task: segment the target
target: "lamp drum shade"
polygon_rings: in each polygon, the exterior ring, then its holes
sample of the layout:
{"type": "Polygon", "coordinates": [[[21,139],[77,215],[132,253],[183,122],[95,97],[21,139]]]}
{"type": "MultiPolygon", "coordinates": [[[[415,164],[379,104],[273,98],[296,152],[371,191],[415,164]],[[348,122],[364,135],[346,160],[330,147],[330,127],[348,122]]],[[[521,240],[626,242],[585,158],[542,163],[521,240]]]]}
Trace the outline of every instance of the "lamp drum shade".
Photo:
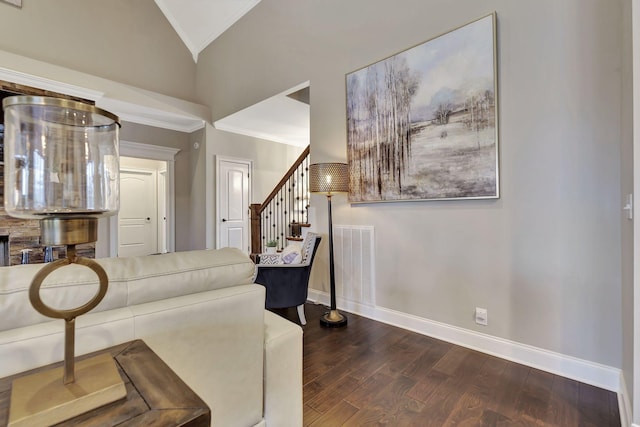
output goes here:
{"type": "Polygon", "coordinates": [[[342,192],[348,192],[349,188],[349,178],[348,165],[345,163],[318,163],[309,165],[309,191],[313,193],[330,194],[342,192]]]}
{"type": "Polygon", "coordinates": [[[116,214],[119,208],[119,194],[118,117],[106,111],[89,104],[59,98],[28,96],[14,96],[3,99],[5,119],[4,144],[5,182],[4,202],[7,213],[14,217],[30,219],[84,217],[94,218],[116,214]]]}

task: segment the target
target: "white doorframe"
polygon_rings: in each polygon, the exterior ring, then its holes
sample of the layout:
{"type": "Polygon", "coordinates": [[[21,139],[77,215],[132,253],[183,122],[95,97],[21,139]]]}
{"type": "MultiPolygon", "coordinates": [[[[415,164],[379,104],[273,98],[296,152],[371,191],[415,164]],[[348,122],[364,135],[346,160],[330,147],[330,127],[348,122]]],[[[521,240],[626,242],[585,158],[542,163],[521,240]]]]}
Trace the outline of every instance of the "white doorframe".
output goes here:
{"type": "MultiPolygon", "coordinates": [[[[633,322],[633,382],[631,386],[633,390],[633,398],[631,414],[631,420],[626,420],[635,426],[640,425],[640,299],[640,226],[636,210],[634,214],[633,235],[633,305],[634,309],[633,322]]],[[[632,43],[633,85],[633,198],[636,203],[640,202],[640,1],[635,0],[631,1],[632,16],[632,43]]]]}
{"type": "MultiPolygon", "coordinates": [[[[220,242],[221,238],[220,233],[220,229],[219,225],[222,219],[220,216],[220,196],[221,192],[219,187],[220,179],[220,163],[224,161],[245,164],[248,166],[249,172],[247,202],[247,208],[250,204],[252,195],[252,180],[253,176],[252,169],[252,160],[217,155],[215,156],[216,184],[215,186],[216,190],[216,194],[215,198],[216,202],[215,216],[216,232],[216,248],[220,248],[220,242]]],[[[251,243],[251,229],[249,216],[247,214],[247,220],[248,242],[251,243]]]]}
{"type": "MultiPolygon", "coordinates": [[[[119,155],[125,157],[132,157],[152,160],[165,161],[167,166],[166,175],[166,195],[165,199],[167,204],[167,221],[166,240],[168,252],[175,252],[175,155],[181,150],[176,148],[157,146],[153,145],[120,140],[119,146],[120,150],[119,155]]],[[[118,241],[118,231],[117,216],[112,216],[109,222],[109,257],[117,257],[118,241]]]]}
{"type": "Polygon", "coordinates": [[[158,251],[162,253],[168,252],[167,239],[167,203],[166,199],[167,195],[166,185],[167,179],[167,171],[166,170],[159,170],[157,180],[158,204],[158,251]]]}

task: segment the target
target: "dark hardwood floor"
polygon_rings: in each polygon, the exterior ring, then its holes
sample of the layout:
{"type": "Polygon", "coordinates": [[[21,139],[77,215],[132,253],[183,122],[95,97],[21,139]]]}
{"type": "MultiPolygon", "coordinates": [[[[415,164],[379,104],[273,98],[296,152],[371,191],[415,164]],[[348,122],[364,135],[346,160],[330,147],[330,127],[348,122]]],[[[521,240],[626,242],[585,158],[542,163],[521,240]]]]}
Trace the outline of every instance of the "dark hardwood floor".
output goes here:
{"type": "MultiPolygon", "coordinates": [[[[363,426],[376,425],[399,426],[595,426],[599,427],[620,426],[617,397],[615,393],[438,340],[348,313],[349,326],[341,329],[325,329],[320,327],[319,318],[327,309],[320,305],[306,304],[307,324],[304,328],[304,426],[363,426]]],[[[274,311],[299,324],[295,308],[274,311]]]]}

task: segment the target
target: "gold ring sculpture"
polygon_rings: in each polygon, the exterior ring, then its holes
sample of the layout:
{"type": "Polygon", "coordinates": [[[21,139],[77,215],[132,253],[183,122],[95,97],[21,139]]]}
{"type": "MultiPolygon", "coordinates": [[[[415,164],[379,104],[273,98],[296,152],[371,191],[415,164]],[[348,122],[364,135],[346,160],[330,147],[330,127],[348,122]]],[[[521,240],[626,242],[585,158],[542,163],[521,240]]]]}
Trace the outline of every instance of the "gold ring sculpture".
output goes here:
{"type": "Polygon", "coordinates": [[[76,245],[67,245],[67,258],[58,260],[47,264],[36,274],[32,281],[29,291],[29,298],[32,305],[38,312],[48,317],[61,319],[65,320],[64,374],[63,379],[64,384],[69,384],[75,381],[75,374],[74,370],[75,360],[75,318],[88,312],[97,306],[105,296],[108,288],[108,278],[106,273],[102,267],[96,262],[91,259],[76,256],[76,245]],[[45,278],[54,271],[69,264],[76,264],[86,266],[95,272],[99,279],[99,289],[95,296],[85,304],[79,307],[72,309],[60,310],[52,308],[44,303],[40,296],[40,289],[45,278]]]}

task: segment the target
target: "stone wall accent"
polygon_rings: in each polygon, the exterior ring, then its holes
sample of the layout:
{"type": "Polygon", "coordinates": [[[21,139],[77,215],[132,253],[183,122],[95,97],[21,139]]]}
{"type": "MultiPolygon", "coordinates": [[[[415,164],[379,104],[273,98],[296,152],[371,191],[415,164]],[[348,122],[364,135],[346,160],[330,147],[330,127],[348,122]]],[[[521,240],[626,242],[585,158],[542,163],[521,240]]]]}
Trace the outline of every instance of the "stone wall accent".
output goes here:
{"type": "MultiPolygon", "coordinates": [[[[30,263],[40,263],[44,262],[44,248],[40,242],[40,225],[38,220],[28,220],[10,217],[6,212],[4,208],[4,165],[0,165],[0,235],[5,236],[9,236],[9,247],[10,265],[15,265],[21,263],[23,249],[31,249],[30,258],[30,263]]],[[[78,255],[89,258],[95,258],[95,243],[91,243],[76,246],[78,255]]],[[[53,247],[54,260],[66,257],[66,247],[53,247]]]]}

